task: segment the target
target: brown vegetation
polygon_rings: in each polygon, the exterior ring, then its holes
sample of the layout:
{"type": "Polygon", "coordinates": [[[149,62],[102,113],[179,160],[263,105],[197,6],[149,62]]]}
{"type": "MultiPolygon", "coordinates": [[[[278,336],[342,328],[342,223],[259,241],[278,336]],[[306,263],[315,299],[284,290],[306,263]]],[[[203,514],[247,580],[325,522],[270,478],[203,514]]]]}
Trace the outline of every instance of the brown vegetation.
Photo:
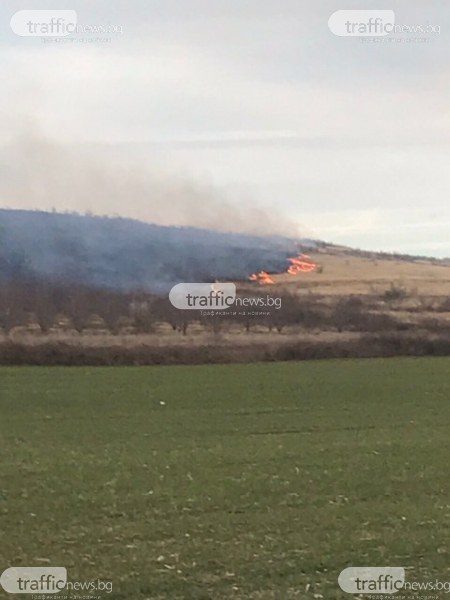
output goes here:
{"type": "Polygon", "coordinates": [[[238,294],[257,297],[268,294],[281,299],[281,309],[240,310],[205,316],[198,311],[180,311],[171,306],[167,297],[159,297],[145,292],[123,293],[106,290],[31,281],[25,283],[4,283],[0,285],[0,364],[144,364],[265,360],[344,356],[372,356],[398,354],[447,354],[450,335],[450,267],[443,264],[426,264],[396,259],[384,260],[358,256],[317,254],[314,260],[321,260],[322,272],[301,274],[297,277],[277,276],[277,285],[264,288],[246,283],[238,285],[238,294]],[[434,281],[433,294],[428,284],[434,281]],[[391,269],[399,276],[393,278],[391,269]]]}

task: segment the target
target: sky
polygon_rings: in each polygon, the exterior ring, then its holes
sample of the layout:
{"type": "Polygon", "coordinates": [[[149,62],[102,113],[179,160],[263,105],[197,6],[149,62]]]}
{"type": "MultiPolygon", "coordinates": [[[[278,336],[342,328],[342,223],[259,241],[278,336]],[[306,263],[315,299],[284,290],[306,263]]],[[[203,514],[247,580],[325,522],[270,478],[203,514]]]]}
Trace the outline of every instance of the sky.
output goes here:
{"type": "Polygon", "coordinates": [[[26,1],[10,0],[0,4],[0,206],[80,211],[133,217],[162,224],[197,225],[225,230],[305,236],[361,248],[450,257],[449,149],[450,143],[450,5],[447,0],[346,1],[338,0],[96,0],[26,1]],[[396,24],[431,25],[434,31],[421,35],[406,33],[380,38],[340,37],[329,31],[328,20],[335,11],[344,9],[395,9],[396,24]],[[98,36],[80,33],[61,39],[17,36],[10,27],[11,17],[18,11],[32,9],[75,9],[80,25],[111,25],[115,33],[98,36]]]}

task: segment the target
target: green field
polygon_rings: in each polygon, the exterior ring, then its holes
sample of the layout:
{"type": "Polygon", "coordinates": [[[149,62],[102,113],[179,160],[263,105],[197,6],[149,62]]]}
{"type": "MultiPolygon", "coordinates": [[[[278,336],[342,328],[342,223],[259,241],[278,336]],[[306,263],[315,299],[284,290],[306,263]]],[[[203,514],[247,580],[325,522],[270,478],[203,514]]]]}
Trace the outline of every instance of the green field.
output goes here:
{"type": "Polygon", "coordinates": [[[358,565],[411,567],[411,579],[450,579],[449,541],[450,362],[449,358],[328,361],[182,367],[76,368],[0,368],[0,571],[9,566],[66,566],[71,580],[112,580],[113,592],[100,597],[133,600],[310,599],[351,598],[338,590],[337,576],[344,567],[358,565]]]}

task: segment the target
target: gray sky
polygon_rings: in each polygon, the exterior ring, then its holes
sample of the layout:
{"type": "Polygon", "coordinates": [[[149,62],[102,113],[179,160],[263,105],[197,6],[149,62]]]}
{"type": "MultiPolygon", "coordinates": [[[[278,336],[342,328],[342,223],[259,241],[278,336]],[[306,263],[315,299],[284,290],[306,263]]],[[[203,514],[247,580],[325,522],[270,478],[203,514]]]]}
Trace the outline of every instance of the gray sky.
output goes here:
{"type": "Polygon", "coordinates": [[[15,36],[8,23],[16,11],[30,8],[30,1],[3,2],[0,11],[0,67],[2,86],[0,97],[0,202],[1,206],[67,209],[131,216],[162,223],[191,224],[257,232],[300,233],[359,247],[443,256],[450,255],[449,163],[450,97],[449,91],[450,43],[449,37],[450,5],[447,1],[401,0],[391,2],[313,0],[159,0],[99,0],[94,3],[74,0],[58,2],[33,1],[33,9],[75,9],[80,24],[111,24],[123,26],[123,33],[106,42],[87,42],[92,36],[78,34],[76,43],[43,43],[41,38],[15,36]],[[396,35],[391,43],[363,43],[360,38],[334,36],[326,25],[331,14],[338,9],[395,9],[397,23],[439,25],[442,33],[422,35],[426,42],[416,42],[417,34],[396,35]]]}

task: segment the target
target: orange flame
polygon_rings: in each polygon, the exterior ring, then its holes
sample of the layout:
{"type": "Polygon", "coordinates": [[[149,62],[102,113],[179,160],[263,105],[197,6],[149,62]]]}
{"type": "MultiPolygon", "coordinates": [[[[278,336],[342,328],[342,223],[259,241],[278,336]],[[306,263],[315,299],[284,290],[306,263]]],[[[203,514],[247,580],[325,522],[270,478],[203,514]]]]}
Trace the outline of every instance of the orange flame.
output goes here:
{"type": "Polygon", "coordinates": [[[288,259],[291,264],[287,271],[289,275],[296,275],[300,273],[308,272],[312,272],[319,266],[312,262],[308,255],[301,254],[297,257],[293,257],[288,259]]]}
{"type": "MultiPolygon", "coordinates": [[[[309,256],[305,254],[300,254],[296,257],[291,257],[287,260],[291,263],[286,272],[290,275],[297,275],[301,273],[306,273],[315,271],[319,265],[313,262],[309,256]]],[[[261,285],[271,285],[276,284],[274,280],[266,271],[261,271],[250,275],[249,280],[259,283],[261,285]]]]}
{"type": "Polygon", "coordinates": [[[250,276],[249,280],[258,282],[261,285],[271,285],[275,284],[275,282],[271,276],[268,273],[264,271],[260,271],[259,273],[255,273],[250,276]]]}

